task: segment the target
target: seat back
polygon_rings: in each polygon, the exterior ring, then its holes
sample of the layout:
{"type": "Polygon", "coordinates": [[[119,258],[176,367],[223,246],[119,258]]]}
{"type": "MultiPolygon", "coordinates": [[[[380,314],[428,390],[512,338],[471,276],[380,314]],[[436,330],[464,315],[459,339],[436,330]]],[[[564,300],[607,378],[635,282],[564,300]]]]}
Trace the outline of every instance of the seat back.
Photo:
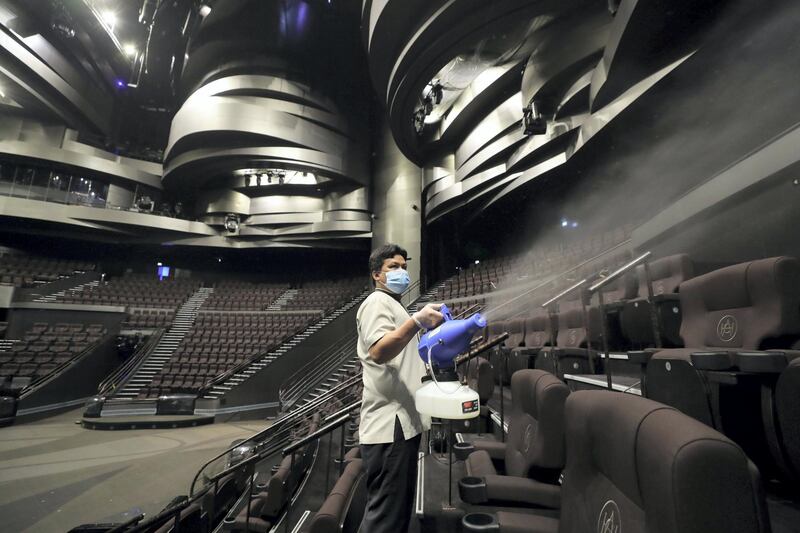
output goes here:
{"type": "Polygon", "coordinates": [[[552,320],[548,312],[541,310],[527,319],[525,325],[525,332],[524,345],[529,348],[539,348],[550,344],[553,338],[552,333],[552,320]]]}
{"type": "Polygon", "coordinates": [[[486,359],[482,357],[479,357],[466,363],[466,378],[467,386],[478,393],[481,405],[485,405],[491,397],[494,389],[494,372],[491,363],[486,359]]]}
{"type": "Polygon", "coordinates": [[[800,482],[800,402],[798,402],[798,391],[800,391],[800,358],[794,358],[781,374],[776,385],[775,398],[776,410],[780,431],[776,438],[782,440],[782,447],[786,455],[785,461],[789,476],[800,482]]]}
{"type": "Polygon", "coordinates": [[[568,387],[552,374],[541,370],[523,369],[514,373],[511,379],[512,403],[505,457],[505,467],[508,475],[522,477],[541,477],[542,471],[553,470],[560,470],[564,464],[564,404],[569,392],[568,387]]]}
{"type": "Polygon", "coordinates": [[[518,347],[522,345],[525,339],[525,319],[521,318],[515,318],[517,319],[512,319],[507,322],[507,330],[509,334],[508,338],[504,341],[503,346],[508,349],[518,347]]]}
{"type": "MultiPolygon", "coordinates": [[[[678,292],[680,284],[692,278],[694,274],[694,267],[690,257],[686,254],[678,254],[670,256],[664,257],[654,261],[649,264],[650,276],[654,295],[670,294],[678,292]]],[[[636,270],[638,281],[638,295],[640,298],[647,297],[648,293],[643,265],[639,265],[636,270]]]]}
{"type": "Polygon", "coordinates": [[[738,446],[720,433],[674,409],[650,400],[608,391],[580,391],[571,395],[566,404],[566,443],[568,454],[562,489],[562,510],[559,533],[584,533],[588,531],[646,531],[650,533],[754,533],[769,531],[768,519],[757,470],[738,446]]]}
{"type": "Polygon", "coordinates": [[[310,524],[309,533],[337,533],[347,531],[355,532],[363,516],[366,501],[357,501],[363,499],[364,483],[361,459],[353,459],[347,465],[310,524]]]}
{"type": "Polygon", "coordinates": [[[800,263],[797,259],[788,257],[775,257],[729,266],[689,280],[680,285],[680,297],[683,316],[680,333],[687,347],[706,347],[755,349],[788,346],[800,335],[800,263]]]}
{"type": "Polygon", "coordinates": [[[564,348],[575,348],[583,346],[586,342],[587,336],[584,314],[582,308],[574,308],[567,311],[563,311],[558,314],[558,325],[557,346],[564,348]]]}

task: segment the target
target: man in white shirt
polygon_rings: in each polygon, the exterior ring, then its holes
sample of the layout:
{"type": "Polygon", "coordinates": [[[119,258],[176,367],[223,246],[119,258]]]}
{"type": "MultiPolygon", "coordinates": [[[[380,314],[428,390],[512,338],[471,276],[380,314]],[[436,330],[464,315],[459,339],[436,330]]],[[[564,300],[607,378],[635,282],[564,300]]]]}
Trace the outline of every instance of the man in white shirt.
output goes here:
{"type": "Polygon", "coordinates": [[[411,316],[399,300],[410,282],[406,268],[407,252],[396,244],[387,244],[373,251],[368,262],[375,290],[361,305],[357,313],[358,344],[356,349],[363,368],[363,390],[359,436],[362,457],[367,473],[367,505],[361,530],[365,533],[403,533],[407,531],[412,511],[417,469],[417,456],[422,432],[430,428],[430,419],[416,411],[414,397],[425,373],[424,364],[418,354],[417,332],[433,328],[442,323],[441,304],[429,304],[411,316]]]}

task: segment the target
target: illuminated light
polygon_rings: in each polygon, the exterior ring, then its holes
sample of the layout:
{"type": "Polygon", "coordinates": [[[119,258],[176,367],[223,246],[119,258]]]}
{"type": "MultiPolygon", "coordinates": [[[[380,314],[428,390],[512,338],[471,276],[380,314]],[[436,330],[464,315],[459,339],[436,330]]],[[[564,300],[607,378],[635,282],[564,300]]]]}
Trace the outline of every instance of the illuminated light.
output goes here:
{"type": "Polygon", "coordinates": [[[567,227],[568,225],[568,221],[566,219],[562,219],[561,222],[561,227],[567,227]]]}
{"type": "Polygon", "coordinates": [[[157,264],[156,262],[157,266],[162,266],[162,262],[157,262],[157,264]]]}
{"type": "Polygon", "coordinates": [[[477,265],[481,262],[479,260],[475,260],[474,264],[477,265]]]}
{"type": "Polygon", "coordinates": [[[0,97],[5,98],[6,96],[2,88],[0,86],[0,97]]]}
{"type": "Polygon", "coordinates": [[[101,15],[103,22],[108,26],[110,30],[114,31],[113,30],[117,21],[117,18],[115,13],[111,11],[104,11],[101,15]]]}
{"type": "Polygon", "coordinates": [[[201,5],[199,11],[199,13],[201,17],[205,17],[209,15],[211,11],[211,7],[207,5],[201,5]]]}
{"type": "Polygon", "coordinates": [[[138,52],[136,46],[130,43],[123,45],[123,52],[129,57],[135,57],[138,52]]]}
{"type": "Polygon", "coordinates": [[[117,79],[116,82],[116,86],[120,88],[124,87],[125,84],[123,80],[117,79]]]}
{"type": "Polygon", "coordinates": [[[578,222],[574,221],[571,223],[571,227],[575,228],[578,227],[578,222]]]}

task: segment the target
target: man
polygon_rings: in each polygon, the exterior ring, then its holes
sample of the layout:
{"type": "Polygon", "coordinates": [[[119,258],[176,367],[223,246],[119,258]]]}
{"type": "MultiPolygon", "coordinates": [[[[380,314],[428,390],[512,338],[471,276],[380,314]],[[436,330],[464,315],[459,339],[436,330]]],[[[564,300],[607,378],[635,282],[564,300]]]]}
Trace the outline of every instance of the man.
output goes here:
{"type": "Polygon", "coordinates": [[[407,251],[395,244],[387,244],[373,251],[369,259],[369,267],[375,290],[362,304],[357,313],[358,344],[356,349],[363,368],[363,391],[359,435],[362,456],[367,474],[367,505],[361,530],[365,533],[403,533],[407,531],[412,511],[417,468],[417,456],[422,432],[430,428],[430,420],[415,410],[414,395],[426,370],[417,350],[419,330],[434,328],[442,322],[441,304],[429,304],[410,316],[400,301],[401,295],[411,283],[406,269],[407,251]]]}

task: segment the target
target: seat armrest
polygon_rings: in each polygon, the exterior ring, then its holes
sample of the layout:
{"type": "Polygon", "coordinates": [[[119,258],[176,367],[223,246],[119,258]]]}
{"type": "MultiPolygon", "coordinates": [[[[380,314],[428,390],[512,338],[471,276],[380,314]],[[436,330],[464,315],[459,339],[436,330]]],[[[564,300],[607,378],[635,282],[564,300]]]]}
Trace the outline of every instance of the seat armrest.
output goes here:
{"type": "Polygon", "coordinates": [[[635,351],[629,351],[627,352],[629,362],[642,365],[646,365],[652,357],[656,352],[651,350],[637,350],[635,351]]]}
{"type": "Polygon", "coordinates": [[[690,357],[692,365],[698,370],[721,371],[736,368],[737,360],[735,352],[721,351],[699,351],[691,353],[690,357]]]}
{"type": "Polygon", "coordinates": [[[736,353],[739,369],[744,372],[760,373],[765,374],[778,374],[782,372],[788,364],[789,357],[785,351],[771,350],[767,351],[742,351],[736,353]]]}
{"type": "Polygon", "coordinates": [[[511,353],[515,354],[528,355],[537,355],[540,351],[542,347],[516,347],[511,350],[511,353]]]}
{"type": "Polygon", "coordinates": [[[588,353],[594,353],[594,350],[588,350],[584,348],[563,348],[557,347],[552,350],[553,355],[558,358],[559,357],[581,357],[588,358],[588,353]]]}
{"type": "Polygon", "coordinates": [[[558,485],[546,484],[529,478],[512,476],[494,475],[488,475],[483,477],[488,502],[510,502],[553,509],[559,508],[561,500],[561,487],[558,485]]]}
{"type": "Polygon", "coordinates": [[[505,459],[506,444],[502,442],[487,440],[477,440],[472,443],[475,450],[485,450],[493,460],[499,460],[501,461],[505,459]]]}
{"type": "Polygon", "coordinates": [[[659,294],[653,296],[653,303],[657,303],[656,304],[664,302],[664,303],[669,302],[679,302],[680,300],[679,294],[675,293],[669,293],[667,294],[659,294]]]}

